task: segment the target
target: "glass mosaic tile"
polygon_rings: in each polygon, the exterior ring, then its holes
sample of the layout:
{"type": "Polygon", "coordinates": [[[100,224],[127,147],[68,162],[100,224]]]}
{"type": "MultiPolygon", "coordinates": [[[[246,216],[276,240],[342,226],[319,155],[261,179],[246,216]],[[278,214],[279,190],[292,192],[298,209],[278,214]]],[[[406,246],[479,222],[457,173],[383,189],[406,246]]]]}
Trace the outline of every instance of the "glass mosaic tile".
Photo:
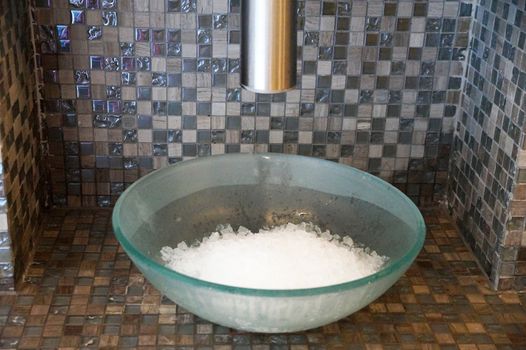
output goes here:
{"type": "Polygon", "coordinates": [[[118,17],[117,12],[111,11],[103,11],[102,14],[102,24],[105,26],[117,26],[118,22],[118,17]]]}
{"type": "Polygon", "coordinates": [[[71,19],[70,23],[73,24],[84,24],[86,19],[85,18],[85,14],[84,10],[71,10],[70,13],[71,19]]]}
{"type": "Polygon", "coordinates": [[[102,28],[99,26],[89,26],[87,32],[87,39],[91,41],[94,40],[98,40],[102,38],[102,28]]]}

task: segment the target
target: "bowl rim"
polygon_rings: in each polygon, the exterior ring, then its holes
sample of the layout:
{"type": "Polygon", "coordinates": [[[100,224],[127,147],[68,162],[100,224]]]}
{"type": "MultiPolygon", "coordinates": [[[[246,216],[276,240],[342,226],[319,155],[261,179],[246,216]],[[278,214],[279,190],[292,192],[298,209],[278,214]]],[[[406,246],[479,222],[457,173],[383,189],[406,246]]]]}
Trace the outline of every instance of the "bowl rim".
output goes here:
{"type": "Polygon", "coordinates": [[[394,186],[374,175],[347,165],[323,159],[305,156],[274,153],[237,153],[235,154],[224,154],[192,159],[172,164],[156,170],[138,179],[121,194],[116,203],[112,213],[112,225],[115,236],[133,262],[135,259],[169,278],[174,278],[180,281],[197,287],[214,289],[223,292],[250,296],[273,297],[296,297],[317,295],[345,291],[371,283],[388,275],[397,270],[401,270],[405,265],[409,266],[417,256],[424,244],[426,233],[426,228],[422,214],[416,205],[402,192],[394,186]],[[327,166],[345,168],[350,172],[363,176],[396,195],[410,207],[416,221],[417,239],[406,254],[375,273],[361,278],[337,284],[311,288],[287,289],[263,289],[240,287],[208,281],[187,275],[171,269],[148,257],[132,244],[121,230],[119,215],[128,193],[151,178],[174,168],[180,168],[200,162],[205,162],[211,158],[262,158],[268,160],[272,158],[299,158],[309,162],[320,162],[327,166]]]}

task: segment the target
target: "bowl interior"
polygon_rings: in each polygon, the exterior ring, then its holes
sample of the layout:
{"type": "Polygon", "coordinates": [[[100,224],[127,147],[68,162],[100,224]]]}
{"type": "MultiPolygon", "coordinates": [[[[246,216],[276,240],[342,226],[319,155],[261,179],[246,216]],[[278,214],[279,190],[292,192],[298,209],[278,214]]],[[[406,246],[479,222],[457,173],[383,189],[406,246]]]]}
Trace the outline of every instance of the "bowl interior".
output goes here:
{"type": "Polygon", "coordinates": [[[176,246],[180,241],[192,242],[215,230],[218,224],[230,224],[235,228],[242,225],[254,231],[265,226],[273,226],[290,222],[311,222],[342,236],[349,235],[356,241],[390,258],[384,270],[403,261],[412,260],[421,248],[424,234],[422,217],[414,205],[407,197],[390,185],[370,175],[347,166],[311,158],[281,155],[229,155],[186,162],[162,169],[136,182],[120,199],[115,209],[114,222],[119,240],[129,246],[133,246],[141,259],[148,259],[161,266],[160,249],[164,246],[176,246]]]}

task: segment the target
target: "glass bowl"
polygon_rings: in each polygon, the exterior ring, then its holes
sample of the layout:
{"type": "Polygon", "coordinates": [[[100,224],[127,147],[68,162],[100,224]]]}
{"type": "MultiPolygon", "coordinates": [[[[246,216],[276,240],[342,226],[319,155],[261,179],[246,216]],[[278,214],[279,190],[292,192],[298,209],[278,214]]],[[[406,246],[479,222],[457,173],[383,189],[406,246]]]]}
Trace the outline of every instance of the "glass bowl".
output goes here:
{"type": "Polygon", "coordinates": [[[280,154],[232,154],[190,160],[160,169],[138,180],[125,191],[116,203],[112,218],[115,235],[135,265],[156,288],[179,305],[202,318],[224,326],[254,332],[292,332],[318,327],[338,320],[364,307],[381,295],[405,272],[422,248],[425,236],[425,225],[421,214],[413,202],[393,186],[376,177],[348,166],[315,158],[280,154]],[[240,224],[256,232],[261,227],[288,223],[311,222],[334,233],[351,236],[353,240],[373,249],[379,254],[388,256],[389,260],[380,271],[366,277],[340,284],[308,289],[251,289],[213,283],[179,273],[164,266],[159,252],[164,245],[174,247],[181,241],[192,242],[215,230],[218,224],[230,224],[236,229],[240,224]]]}

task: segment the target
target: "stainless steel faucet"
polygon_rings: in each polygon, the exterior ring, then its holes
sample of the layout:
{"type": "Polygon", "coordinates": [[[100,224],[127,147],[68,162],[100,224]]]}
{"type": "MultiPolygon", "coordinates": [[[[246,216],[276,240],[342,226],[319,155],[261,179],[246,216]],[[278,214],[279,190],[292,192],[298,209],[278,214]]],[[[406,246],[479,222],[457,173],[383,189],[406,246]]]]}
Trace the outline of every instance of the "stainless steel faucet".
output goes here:
{"type": "Polygon", "coordinates": [[[296,0],[242,0],[241,25],[241,86],[248,90],[260,93],[277,93],[286,91],[296,87],[296,52],[297,48],[296,19],[296,0]]]}

